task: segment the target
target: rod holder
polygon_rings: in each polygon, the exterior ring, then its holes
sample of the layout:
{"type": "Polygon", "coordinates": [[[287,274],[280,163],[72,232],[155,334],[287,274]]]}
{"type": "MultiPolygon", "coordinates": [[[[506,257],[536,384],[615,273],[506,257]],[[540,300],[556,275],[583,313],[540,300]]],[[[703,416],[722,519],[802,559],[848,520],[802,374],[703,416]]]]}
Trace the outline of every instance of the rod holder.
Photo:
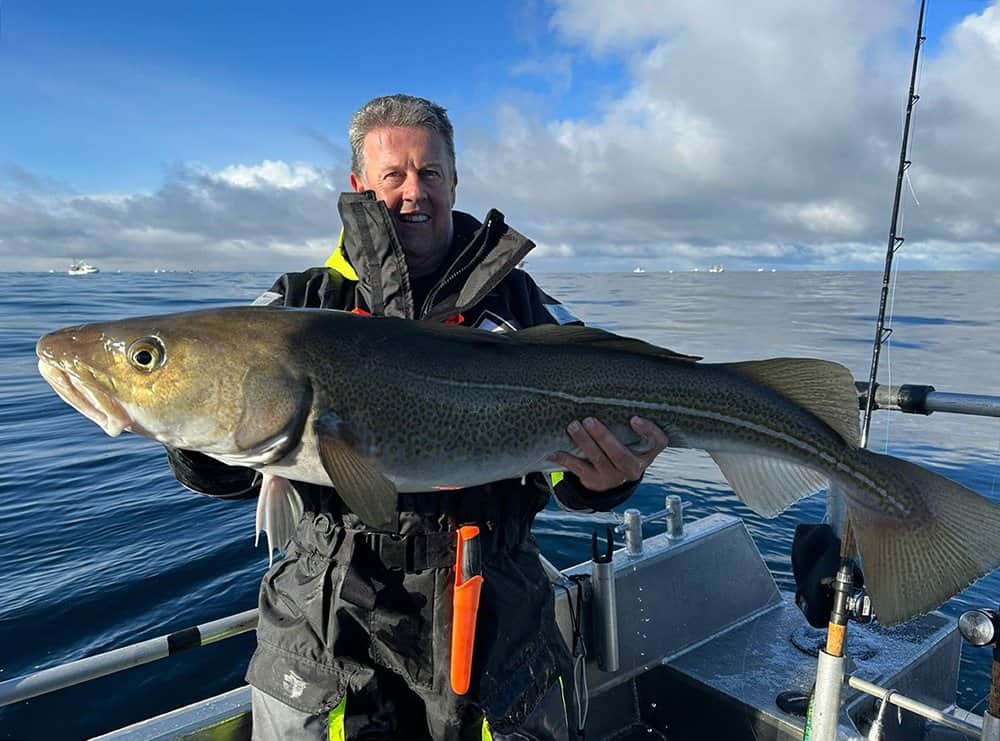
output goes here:
{"type": "Polygon", "coordinates": [[[613,531],[608,527],[606,552],[602,553],[598,551],[598,537],[596,531],[592,537],[592,545],[591,580],[593,593],[592,608],[594,634],[598,667],[605,672],[617,672],[620,667],[620,650],[618,634],[618,615],[616,605],[616,588],[613,558],[613,531]]]}
{"type": "Polygon", "coordinates": [[[672,540],[681,539],[684,534],[683,511],[683,506],[680,495],[668,495],[665,497],[666,523],[666,533],[668,538],[672,540]]]}
{"type": "Polygon", "coordinates": [[[640,510],[633,508],[624,511],[624,530],[626,546],[626,552],[629,557],[634,558],[642,555],[643,551],[642,527],[643,521],[640,510]]]}
{"type": "Polygon", "coordinates": [[[834,656],[821,649],[819,654],[814,694],[811,711],[811,728],[808,737],[808,741],[835,741],[838,737],[838,730],[841,700],[841,689],[844,677],[845,660],[844,656],[834,656]]]}
{"type": "Polygon", "coordinates": [[[988,712],[983,715],[983,723],[980,737],[981,741],[995,741],[1000,738],[1000,719],[988,712]]]}

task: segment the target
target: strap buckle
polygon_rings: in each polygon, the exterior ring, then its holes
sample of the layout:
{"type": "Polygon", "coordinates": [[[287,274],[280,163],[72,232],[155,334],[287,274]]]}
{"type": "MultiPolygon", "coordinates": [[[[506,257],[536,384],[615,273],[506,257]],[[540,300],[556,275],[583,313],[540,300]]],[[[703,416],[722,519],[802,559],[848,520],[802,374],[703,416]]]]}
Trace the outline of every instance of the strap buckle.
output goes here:
{"type": "Polygon", "coordinates": [[[391,570],[409,572],[413,571],[414,564],[412,538],[393,533],[367,532],[364,536],[365,543],[375,554],[384,565],[391,570]]]}
{"type": "Polygon", "coordinates": [[[369,532],[364,534],[366,544],[389,570],[413,573],[432,568],[439,568],[451,565],[454,546],[452,532],[415,533],[407,535],[379,532],[369,532]]]}

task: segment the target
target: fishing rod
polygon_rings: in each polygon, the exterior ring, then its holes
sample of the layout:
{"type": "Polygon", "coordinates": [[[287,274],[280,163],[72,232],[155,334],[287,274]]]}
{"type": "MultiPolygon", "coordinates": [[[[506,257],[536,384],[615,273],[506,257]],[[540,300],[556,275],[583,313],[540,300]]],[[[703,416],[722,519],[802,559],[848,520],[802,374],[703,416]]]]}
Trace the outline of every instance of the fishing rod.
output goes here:
{"type": "MultiPolygon", "coordinates": [[[[872,358],[868,384],[868,388],[875,388],[882,345],[887,341],[892,332],[892,328],[886,328],[886,310],[894,255],[901,247],[905,239],[897,233],[903,183],[904,177],[912,162],[908,159],[909,137],[913,108],[920,96],[915,91],[919,54],[926,37],[922,34],[926,0],[921,0],[915,46],[914,50],[902,139],[884,268],[876,330],[873,346],[872,358]]],[[[874,408],[874,394],[869,394],[865,405],[860,447],[867,447],[872,412],[874,408]]]]}
{"type": "MultiPolygon", "coordinates": [[[[847,623],[856,612],[866,612],[870,617],[870,603],[854,598],[854,568],[856,545],[849,517],[845,518],[841,543],[841,562],[833,582],[834,602],[829,623],[825,649],[819,651],[814,694],[806,720],[803,738],[807,741],[834,741],[838,734],[842,688],[845,674],[845,651],[847,623]]],[[[870,373],[867,389],[875,389],[881,348],[891,334],[891,328],[886,328],[886,314],[893,258],[905,239],[897,234],[903,181],[911,162],[908,158],[909,138],[913,107],[920,98],[915,92],[920,50],[926,38],[923,34],[926,0],[921,0],[918,19],[895,190],[892,209],[870,373]]],[[[867,447],[872,412],[875,407],[875,393],[866,393],[860,446],[867,447]]]]}

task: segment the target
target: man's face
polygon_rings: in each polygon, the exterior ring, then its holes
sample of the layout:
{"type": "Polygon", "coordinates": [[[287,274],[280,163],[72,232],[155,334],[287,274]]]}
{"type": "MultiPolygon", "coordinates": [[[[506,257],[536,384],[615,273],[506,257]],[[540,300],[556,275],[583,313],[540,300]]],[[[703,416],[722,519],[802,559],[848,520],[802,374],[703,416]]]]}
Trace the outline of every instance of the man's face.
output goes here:
{"type": "Polygon", "coordinates": [[[365,173],[351,173],[351,184],[355,191],[373,190],[377,198],[385,202],[394,220],[396,229],[405,252],[410,273],[416,277],[429,274],[437,269],[450,250],[453,233],[452,217],[457,181],[445,143],[438,133],[423,128],[389,127],[370,131],[364,139],[365,173]]]}

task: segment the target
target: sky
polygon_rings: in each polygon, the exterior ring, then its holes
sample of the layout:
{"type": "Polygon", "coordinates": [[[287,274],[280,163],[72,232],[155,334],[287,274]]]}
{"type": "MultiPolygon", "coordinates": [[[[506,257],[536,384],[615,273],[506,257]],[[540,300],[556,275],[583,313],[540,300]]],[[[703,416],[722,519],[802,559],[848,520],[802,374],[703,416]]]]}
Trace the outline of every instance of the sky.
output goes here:
{"type": "MultiPolygon", "coordinates": [[[[65,269],[72,259],[85,259],[107,270],[298,270],[324,262],[340,230],[336,194],[349,188],[348,120],[355,110],[374,96],[400,92],[427,97],[447,108],[455,126],[459,181],[457,208],[480,217],[493,207],[538,245],[527,261],[532,271],[687,270],[721,264],[728,270],[881,270],[885,254],[918,9],[914,0],[620,0],[519,0],[485,3],[172,2],[0,0],[0,271],[65,269]]],[[[1000,269],[1000,0],[929,0],[904,199],[902,269],[1000,269]]]]}

